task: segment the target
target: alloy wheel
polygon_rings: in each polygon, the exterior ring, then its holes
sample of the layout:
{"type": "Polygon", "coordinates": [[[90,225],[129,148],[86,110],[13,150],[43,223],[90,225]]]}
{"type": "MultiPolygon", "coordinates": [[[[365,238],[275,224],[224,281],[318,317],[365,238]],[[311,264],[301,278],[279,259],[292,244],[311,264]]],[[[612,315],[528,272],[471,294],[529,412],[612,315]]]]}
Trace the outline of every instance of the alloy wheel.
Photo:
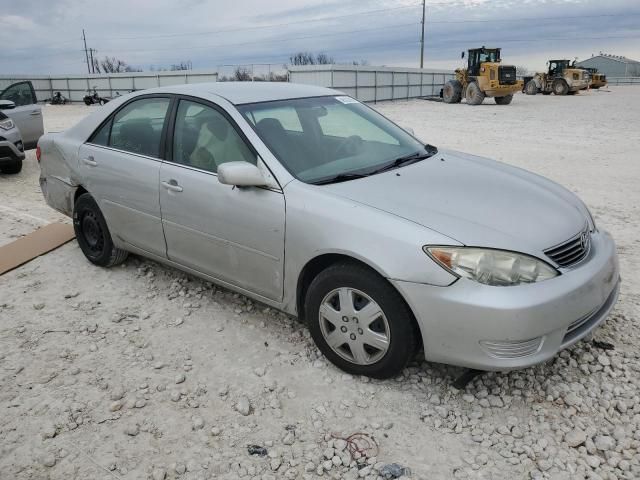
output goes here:
{"type": "Polygon", "coordinates": [[[324,298],[320,305],[319,316],[320,329],[324,339],[332,350],[341,357],[350,362],[360,365],[368,365],[378,362],[388,351],[390,344],[390,329],[386,316],[377,302],[363,292],[352,288],[342,287],[330,291],[324,298]]]}

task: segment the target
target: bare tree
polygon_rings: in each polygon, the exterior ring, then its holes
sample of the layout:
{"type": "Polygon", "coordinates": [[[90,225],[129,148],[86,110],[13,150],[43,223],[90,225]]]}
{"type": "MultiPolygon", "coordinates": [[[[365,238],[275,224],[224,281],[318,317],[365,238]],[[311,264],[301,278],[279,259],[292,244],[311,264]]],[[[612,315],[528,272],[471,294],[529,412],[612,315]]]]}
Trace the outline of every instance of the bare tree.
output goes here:
{"type": "Polygon", "coordinates": [[[520,65],[518,66],[516,66],[516,75],[520,77],[527,76],[531,74],[531,72],[527,67],[520,65]]]}
{"type": "Polygon", "coordinates": [[[334,59],[327,54],[323,52],[314,55],[312,52],[298,52],[291,55],[289,59],[291,65],[319,65],[330,64],[335,63],[334,59]]]}
{"type": "Polygon", "coordinates": [[[142,70],[129,65],[125,62],[115,57],[111,57],[105,56],[103,60],[99,62],[100,67],[104,73],[112,73],[135,72],[142,70]]]}
{"type": "Polygon", "coordinates": [[[169,70],[173,71],[177,71],[192,70],[192,62],[189,60],[185,61],[181,61],[181,62],[177,64],[172,64],[169,69],[169,70]]]}
{"type": "Polygon", "coordinates": [[[251,70],[245,67],[239,66],[235,68],[232,79],[234,81],[251,81],[252,79],[252,74],[251,70]]]}

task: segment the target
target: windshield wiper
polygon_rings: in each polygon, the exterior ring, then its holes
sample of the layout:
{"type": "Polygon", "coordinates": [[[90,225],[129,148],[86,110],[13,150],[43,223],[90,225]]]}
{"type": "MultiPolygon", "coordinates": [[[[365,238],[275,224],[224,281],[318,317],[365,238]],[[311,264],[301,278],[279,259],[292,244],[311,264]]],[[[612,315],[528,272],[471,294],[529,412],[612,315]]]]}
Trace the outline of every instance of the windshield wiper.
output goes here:
{"type": "Polygon", "coordinates": [[[348,173],[342,173],[335,176],[323,179],[318,181],[312,182],[315,185],[322,185],[334,183],[338,183],[356,179],[366,177],[370,174],[348,173]]]}
{"type": "Polygon", "coordinates": [[[418,151],[411,154],[405,155],[397,158],[391,162],[383,166],[367,173],[370,175],[372,175],[397,168],[406,165],[420,161],[430,157],[437,153],[437,148],[427,144],[425,147],[425,152],[418,151]]]}

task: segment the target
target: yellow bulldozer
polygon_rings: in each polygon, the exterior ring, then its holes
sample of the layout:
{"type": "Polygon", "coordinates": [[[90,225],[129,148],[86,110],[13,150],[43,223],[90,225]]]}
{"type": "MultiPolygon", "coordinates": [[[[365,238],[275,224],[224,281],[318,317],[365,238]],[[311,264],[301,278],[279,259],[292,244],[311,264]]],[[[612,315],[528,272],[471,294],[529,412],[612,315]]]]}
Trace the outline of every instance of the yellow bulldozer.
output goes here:
{"type": "MultiPolygon", "coordinates": [[[[445,103],[460,103],[464,97],[468,105],[480,105],[486,97],[493,97],[497,105],[507,105],[511,103],[514,93],[522,89],[524,83],[516,78],[516,66],[501,65],[500,48],[488,48],[484,47],[468,50],[468,60],[466,68],[455,69],[455,79],[449,80],[444,86],[440,94],[445,103]]],[[[461,58],[465,57],[465,52],[461,52],[461,58]]]]}

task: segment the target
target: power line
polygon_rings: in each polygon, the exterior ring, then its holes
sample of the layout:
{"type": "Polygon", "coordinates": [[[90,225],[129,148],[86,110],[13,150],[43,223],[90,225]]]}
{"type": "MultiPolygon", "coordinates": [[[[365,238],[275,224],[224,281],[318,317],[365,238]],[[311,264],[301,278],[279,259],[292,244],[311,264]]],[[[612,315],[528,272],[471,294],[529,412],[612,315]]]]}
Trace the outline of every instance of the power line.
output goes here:
{"type": "MultiPolygon", "coordinates": [[[[261,45],[265,43],[270,43],[289,42],[293,40],[297,40],[324,37],[328,37],[340,35],[347,35],[364,32],[381,30],[379,26],[374,28],[371,28],[338,32],[326,33],[294,37],[290,37],[267,40],[257,40],[248,42],[216,44],[210,45],[201,45],[185,47],[175,47],[170,50],[181,50],[206,49],[256,45],[261,45]]],[[[152,49],[117,49],[118,52],[134,52],[138,53],[142,52],[165,51],[167,48],[156,48],[152,49]]],[[[409,26],[417,26],[418,24],[414,22],[410,23],[398,24],[385,26],[385,28],[391,28],[409,26]]]]}
{"type": "Polygon", "coordinates": [[[303,24],[306,23],[313,23],[356,16],[368,15],[406,9],[416,8],[421,5],[419,4],[397,7],[360,12],[335,16],[324,17],[316,19],[299,20],[297,21],[274,24],[245,27],[208,31],[176,33],[174,34],[149,35],[122,37],[115,37],[111,36],[103,37],[95,37],[100,39],[117,40],[147,39],[162,38],[171,38],[181,36],[205,35],[225,33],[274,28],[303,24]]]}
{"type": "Polygon", "coordinates": [[[561,20],[574,19],[581,19],[613,17],[619,17],[640,16],[640,13],[626,13],[624,14],[607,14],[589,15],[567,16],[541,17],[523,17],[515,18],[493,19],[481,19],[453,20],[449,21],[449,20],[432,21],[429,23],[446,24],[485,23],[525,21],[561,20]]]}

